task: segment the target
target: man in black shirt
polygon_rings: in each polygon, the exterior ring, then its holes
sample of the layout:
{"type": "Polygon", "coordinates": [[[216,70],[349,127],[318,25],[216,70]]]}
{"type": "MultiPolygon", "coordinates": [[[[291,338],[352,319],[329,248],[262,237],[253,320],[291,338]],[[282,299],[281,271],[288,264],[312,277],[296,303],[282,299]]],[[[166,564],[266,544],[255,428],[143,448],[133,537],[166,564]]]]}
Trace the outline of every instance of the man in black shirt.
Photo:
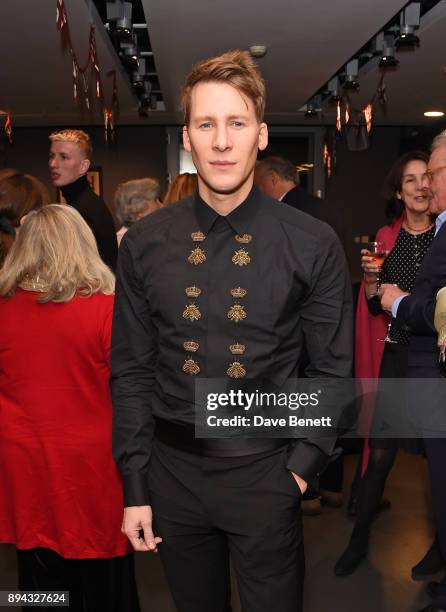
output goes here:
{"type": "Polygon", "coordinates": [[[352,316],[349,279],[342,249],[330,227],[289,207],[281,207],[252,187],[257,151],[267,147],[267,128],[263,120],[265,97],[263,80],[247,52],[234,51],[195,65],[182,91],[185,114],[184,147],[191,152],[198,175],[199,193],[153,214],[128,230],[122,241],[119,256],[111,356],[114,415],[114,453],[123,481],[125,506],[123,528],[136,551],[159,550],[177,608],[183,612],[230,612],[229,553],[237,573],[243,611],[268,612],[279,604],[281,612],[301,611],[304,564],[300,502],[308,484],[326,466],[334,445],[331,439],[304,438],[291,445],[284,439],[205,440],[194,437],[194,389],[198,378],[286,380],[297,375],[304,341],[310,354],[305,372],[308,377],[345,377],[350,375],[352,316]]]}
{"type": "Polygon", "coordinates": [[[76,208],[92,230],[96,240],[100,256],[111,269],[115,272],[118,248],[115,228],[113,218],[103,199],[92,190],[86,176],[89,167],[92,154],[92,147],[89,135],[80,130],[67,129],[54,132],[49,137],[51,144],[49,159],[49,167],[53,184],[61,190],[63,196],[68,204],[76,208]]]}

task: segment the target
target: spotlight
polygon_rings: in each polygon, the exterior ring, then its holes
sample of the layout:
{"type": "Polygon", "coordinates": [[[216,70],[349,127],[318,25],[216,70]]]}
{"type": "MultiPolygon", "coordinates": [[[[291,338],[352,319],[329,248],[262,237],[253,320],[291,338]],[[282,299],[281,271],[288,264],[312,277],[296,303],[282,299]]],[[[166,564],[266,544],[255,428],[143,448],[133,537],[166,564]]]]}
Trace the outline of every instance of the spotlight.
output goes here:
{"type": "Polygon", "coordinates": [[[346,79],[343,85],[344,90],[351,91],[359,91],[359,84],[356,79],[358,74],[359,68],[359,63],[358,59],[350,60],[346,65],[346,70],[345,68],[346,75],[346,79]]]}
{"type": "Polygon", "coordinates": [[[308,102],[306,112],[304,113],[304,117],[308,119],[313,119],[318,117],[318,113],[316,109],[314,108],[314,104],[308,102]]]}
{"type": "Polygon", "coordinates": [[[400,34],[396,40],[395,45],[397,49],[413,49],[419,45],[420,41],[414,32],[420,26],[420,2],[411,2],[402,12],[400,16],[400,34]]]}
{"type": "Polygon", "coordinates": [[[379,63],[379,67],[384,69],[389,68],[394,68],[398,67],[399,63],[399,61],[392,55],[394,54],[384,54],[380,59],[379,63]]]}
{"type": "Polygon", "coordinates": [[[420,40],[418,36],[413,32],[413,28],[410,26],[402,26],[400,36],[395,40],[395,45],[398,50],[405,49],[413,49],[420,45],[420,40]]]}
{"type": "Polygon", "coordinates": [[[328,83],[328,90],[330,94],[329,103],[330,104],[336,104],[341,100],[340,89],[339,78],[335,75],[328,83]]]}
{"type": "Polygon", "coordinates": [[[343,85],[344,90],[349,91],[358,91],[360,87],[359,83],[356,79],[354,75],[347,75],[347,76],[346,80],[343,85]]]}

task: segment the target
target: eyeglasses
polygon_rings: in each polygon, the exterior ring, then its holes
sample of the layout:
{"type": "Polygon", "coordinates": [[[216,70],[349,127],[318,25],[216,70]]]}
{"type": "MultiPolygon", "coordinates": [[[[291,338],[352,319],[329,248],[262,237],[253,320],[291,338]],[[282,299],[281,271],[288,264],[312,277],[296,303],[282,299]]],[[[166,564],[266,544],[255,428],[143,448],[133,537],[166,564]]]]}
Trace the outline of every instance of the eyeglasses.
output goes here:
{"type": "Polygon", "coordinates": [[[442,165],[444,166],[441,166],[432,170],[428,169],[426,170],[425,175],[428,178],[429,182],[432,182],[436,173],[446,168],[446,165],[442,165]]]}

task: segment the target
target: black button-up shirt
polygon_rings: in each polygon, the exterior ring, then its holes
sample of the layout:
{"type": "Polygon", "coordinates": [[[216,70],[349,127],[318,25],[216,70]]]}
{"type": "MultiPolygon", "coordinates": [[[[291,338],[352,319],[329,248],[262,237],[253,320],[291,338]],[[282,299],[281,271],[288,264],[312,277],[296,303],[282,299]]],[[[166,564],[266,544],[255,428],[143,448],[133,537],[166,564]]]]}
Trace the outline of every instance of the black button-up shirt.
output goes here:
{"type": "MultiPolygon", "coordinates": [[[[122,240],[119,255],[111,355],[112,374],[111,383],[114,411],[114,455],[123,478],[125,505],[143,505],[148,503],[147,474],[156,417],[180,424],[194,424],[194,388],[196,377],[225,378],[235,360],[241,363],[247,378],[268,378],[279,385],[298,374],[305,345],[305,375],[309,377],[349,377],[351,372],[352,342],[352,308],[349,276],[342,248],[334,232],[328,225],[265,196],[253,188],[246,200],[226,217],[220,216],[197,195],[154,213],[131,227],[122,240]],[[196,247],[204,253],[205,261],[195,264],[187,260],[196,247]],[[238,303],[246,316],[237,322],[227,314],[238,303]],[[246,347],[243,356],[233,355],[230,348],[235,343],[246,347]],[[243,297],[234,298],[230,291],[239,287],[247,292],[243,297]],[[191,320],[187,307],[192,305],[202,315],[191,320]],[[192,287],[201,290],[198,296],[188,297],[186,290],[192,287]],[[233,258],[239,250],[244,266],[234,263],[233,258]],[[183,348],[188,340],[195,343],[193,352],[183,348]],[[205,240],[193,241],[200,231],[205,240]],[[187,360],[194,367],[183,369],[187,360]]],[[[287,466],[306,480],[311,479],[326,465],[334,441],[302,439],[296,444],[287,466]]]]}

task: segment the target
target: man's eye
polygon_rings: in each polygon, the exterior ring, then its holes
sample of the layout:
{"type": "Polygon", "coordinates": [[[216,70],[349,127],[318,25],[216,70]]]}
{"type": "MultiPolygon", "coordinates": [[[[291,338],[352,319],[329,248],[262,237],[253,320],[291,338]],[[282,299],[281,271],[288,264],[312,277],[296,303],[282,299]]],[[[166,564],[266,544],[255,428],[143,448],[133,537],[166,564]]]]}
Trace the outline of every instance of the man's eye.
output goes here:
{"type": "Polygon", "coordinates": [[[211,127],[211,123],[209,122],[205,122],[199,125],[201,126],[198,126],[202,129],[209,129],[211,127]]]}
{"type": "Polygon", "coordinates": [[[241,121],[233,121],[232,124],[234,127],[239,128],[244,126],[244,123],[241,121]]]}

